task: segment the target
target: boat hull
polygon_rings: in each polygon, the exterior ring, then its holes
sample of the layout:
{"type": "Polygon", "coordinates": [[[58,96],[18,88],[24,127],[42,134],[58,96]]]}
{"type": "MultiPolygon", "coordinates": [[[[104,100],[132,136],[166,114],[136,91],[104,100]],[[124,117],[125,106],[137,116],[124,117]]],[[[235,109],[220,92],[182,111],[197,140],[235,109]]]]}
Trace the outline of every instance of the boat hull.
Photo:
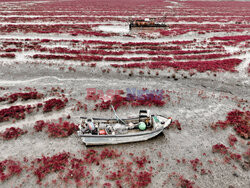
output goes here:
{"type": "Polygon", "coordinates": [[[122,135],[90,135],[82,134],[81,131],[78,131],[78,135],[86,145],[86,146],[95,145],[104,145],[119,144],[135,142],[145,141],[154,137],[160,134],[163,130],[164,129],[157,129],[159,130],[149,131],[145,131],[141,133],[132,134],[122,135]]]}

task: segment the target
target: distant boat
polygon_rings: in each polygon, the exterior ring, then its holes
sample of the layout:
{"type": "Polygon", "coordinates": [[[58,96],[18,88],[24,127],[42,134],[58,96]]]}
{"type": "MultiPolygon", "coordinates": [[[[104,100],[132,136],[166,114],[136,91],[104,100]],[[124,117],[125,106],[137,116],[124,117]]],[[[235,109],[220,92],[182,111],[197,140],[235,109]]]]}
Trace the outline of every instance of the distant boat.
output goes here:
{"type": "Polygon", "coordinates": [[[138,20],[130,21],[129,28],[132,29],[134,27],[167,27],[169,26],[163,23],[161,23],[155,22],[155,19],[151,18],[146,18],[143,20],[138,20]]]}
{"type": "Polygon", "coordinates": [[[83,123],[79,127],[78,136],[80,137],[84,144],[89,145],[101,145],[116,144],[136,142],[143,141],[153,138],[159,134],[167,127],[171,124],[172,120],[169,116],[169,118],[159,115],[149,115],[149,110],[140,110],[139,117],[124,119],[120,119],[117,115],[117,119],[91,118],[81,117],[83,123]]]}

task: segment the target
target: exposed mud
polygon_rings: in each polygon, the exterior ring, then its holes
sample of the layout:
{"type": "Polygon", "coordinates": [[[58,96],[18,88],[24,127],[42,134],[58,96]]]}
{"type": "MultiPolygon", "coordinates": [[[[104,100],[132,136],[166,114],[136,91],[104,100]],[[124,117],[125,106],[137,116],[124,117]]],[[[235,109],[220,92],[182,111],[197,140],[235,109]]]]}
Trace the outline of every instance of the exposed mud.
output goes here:
{"type": "MultiPolygon", "coordinates": [[[[241,48],[237,46],[224,45],[225,53],[231,53],[233,58],[238,58],[243,60],[236,68],[237,72],[215,72],[209,71],[203,72],[178,70],[173,68],[160,69],[138,68],[128,69],[122,68],[116,69],[109,65],[116,62],[102,60],[92,67],[88,65],[94,62],[71,61],[73,60],[37,59],[31,58],[35,53],[44,54],[51,54],[47,52],[39,52],[35,50],[15,52],[15,59],[0,58],[0,97],[23,91],[28,91],[26,87],[35,89],[46,96],[42,99],[25,101],[19,100],[13,103],[0,102],[0,110],[16,105],[34,105],[62,95],[70,100],[62,110],[44,113],[40,110],[27,115],[23,120],[0,122],[0,132],[11,127],[18,127],[29,131],[28,133],[12,140],[7,141],[0,138],[0,161],[11,158],[22,161],[26,156],[30,161],[43,155],[51,156],[64,151],[78,155],[80,151],[88,149],[75,134],[65,138],[51,138],[44,132],[35,132],[33,128],[36,121],[41,120],[57,121],[62,116],[65,120],[70,114],[70,119],[66,119],[76,124],[80,123],[80,116],[114,118],[112,110],[94,110],[97,101],[86,100],[88,87],[105,92],[109,90],[125,90],[133,88],[140,90],[146,88],[150,90],[164,90],[170,98],[163,107],[153,106],[123,106],[117,109],[117,114],[122,118],[137,116],[140,109],[150,109],[152,114],[158,114],[170,117],[180,122],[182,130],[172,128],[164,130],[163,134],[144,142],[108,146],[90,147],[100,152],[104,148],[116,149],[126,154],[133,153],[137,155],[143,154],[149,156],[153,172],[152,181],[147,187],[185,187],[169,180],[169,176],[174,173],[178,174],[195,183],[194,187],[249,188],[249,169],[242,168],[242,164],[250,160],[243,157],[241,161],[226,163],[223,156],[212,152],[212,146],[219,143],[226,145],[233,151],[242,154],[249,148],[249,140],[237,136],[238,141],[235,148],[228,145],[228,138],[230,134],[236,134],[232,127],[222,130],[214,131],[209,125],[220,120],[225,120],[227,113],[235,109],[249,111],[250,91],[250,83],[248,70],[250,55],[249,48],[241,48]],[[205,174],[193,170],[189,160],[199,159],[203,164],[202,168],[209,172],[205,174]],[[78,101],[87,105],[87,110],[83,108],[75,110],[78,101]],[[50,91],[56,88],[63,89],[62,93],[52,95],[50,91]],[[245,53],[237,53],[245,49],[245,53]]],[[[92,28],[94,31],[101,31],[105,33],[116,33],[118,36],[108,37],[81,35],[73,36],[68,33],[56,34],[20,33],[0,34],[1,44],[5,41],[15,41],[29,39],[37,39],[93,41],[119,42],[123,43],[132,42],[150,42],[197,41],[197,47],[202,44],[198,42],[209,40],[212,36],[220,36],[249,35],[249,32],[214,32],[203,34],[192,32],[182,35],[150,38],[138,36],[142,32],[150,35],[150,31],[145,29],[129,30],[128,23],[116,22],[93,22],[90,24],[102,24],[92,28]]],[[[41,187],[36,182],[36,178],[33,173],[28,177],[26,171],[17,176],[11,177],[8,181],[0,182],[0,187],[41,187]]],[[[104,174],[99,173],[101,166],[95,166],[93,175],[100,182],[91,187],[101,187],[106,180],[104,174]]],[[[72,49],[70,42],[50,42],[54,44],[42,43],[42,47],[51,48],[59,47],[72,49]]],[[[126,53],[118,56],[108,55],[104,57],[158,57],[155,55],[126,53]]],[[[60,173],[54,173],[46,177],[42,187],[56,187],[51,181],[60,173]]],[[[20,15],[20,17],[27,18],[46,17],[46,15],[20,15]]],[[[75,187],[75,184],[58,183],[57,187],[75,187]]],[[[171,1],[170,9],[179,4],[179,2],[171,1]]],[[[73,17],[73,15],[55,15],[52,17],[73,17]]],[[[16,17],[14,10],[13,15],[1,15],[0,17],[16,17]]],[[[114,161],[108,159],[108,164],[114,167],[114,161]]],[[[76,50],[87,47],[82,45],[74,47],[76,50]]],[[[130,16],[124,16],[116,15],[117,18],[130,18],[130,16]]],[[[182,24],[195,23],[197,22],[178,22],[182,24]]],[[[111,51],[117,51],[122,50],[115,47],[111,51]]],[[[44,22],[51,25],[56,24],[52,22],[44,22]]],[[[178,17],[186,17],[181,15],[172,15],[178,17]]],[[[79,17],[87,17],[87,15],[79,15],[79,17]]],[[[210,22],[204,22],[200,24],[210,24],[210,22]]],[[[201,17],[196,14],[191,17],[201,17]]],[[[196,49],[192,45],[189,49],[196,49]]],[[[101,17],[96,14],[92,17],[101,17]]],[[[220,22],[211,22],[216,25],[220,22]]],[[[12,6],[18,6],[16,2],[12,6]]],[[[5,11],[6,14],[12,11],[5,11]]],[[[93,11],[94,14],[99,11],[93,11]]]]}

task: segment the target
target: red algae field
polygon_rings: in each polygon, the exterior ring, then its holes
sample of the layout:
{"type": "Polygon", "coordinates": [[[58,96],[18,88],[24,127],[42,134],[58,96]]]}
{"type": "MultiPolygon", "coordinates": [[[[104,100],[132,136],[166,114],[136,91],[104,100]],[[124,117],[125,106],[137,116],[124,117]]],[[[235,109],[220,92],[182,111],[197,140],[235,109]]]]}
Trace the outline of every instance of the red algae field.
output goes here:
{"type": "Polygon", "coordinates": [[[189,188],[206,187],[249,188],[250,152],[250,82],[250,2],[242,0],[228,1],[212,0],[208,1],[196,0],[32,0],[1,0],[0,7],[0,187],[98,187],[103,188],[116,187],[133,188],[146,187],[189,188]],[[140,109],[150,109],[151,113],[172,117],[173,121],[163,134],[144,142],[114,145],[86,147],[76,133],[80,122],[80,116],[110,118],[115,118],[111,108],[112,104],[121,118],[136,117],[140,109]],[[130,20],[138,20],[152,17],[158,22],[167,24],[168,27],[128,29],[130,20]]]}

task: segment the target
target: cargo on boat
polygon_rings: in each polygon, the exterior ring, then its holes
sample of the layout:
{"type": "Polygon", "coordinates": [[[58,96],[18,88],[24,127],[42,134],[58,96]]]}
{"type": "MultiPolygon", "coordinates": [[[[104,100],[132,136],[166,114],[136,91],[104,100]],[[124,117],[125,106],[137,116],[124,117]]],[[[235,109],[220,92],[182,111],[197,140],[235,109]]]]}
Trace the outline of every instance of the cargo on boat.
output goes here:
{"type": "Polygon", "coordinates": [[[138,20],[130,21],[129,28],[131,29],[135,27],[167,27],[167,25],[163,23],[160,23],[156,22],[154,18],[146,18],[143,20],[138,20]]]}
{"type": "Polygon", "coordinates": [[[165,128],[169,126],[172,120],[169,116],[168,118],[160,115],[150,115],[149,110],[140,110],[139,116],[134,118],[120,119],[116,114],[116,119],[94,118],[81,117],[83,123],[79,127],[78,135],[86,145],[99,145],[116,144],[136,142],[140,141],[144,141],[154,137],[161,133],[165,128]]]}

